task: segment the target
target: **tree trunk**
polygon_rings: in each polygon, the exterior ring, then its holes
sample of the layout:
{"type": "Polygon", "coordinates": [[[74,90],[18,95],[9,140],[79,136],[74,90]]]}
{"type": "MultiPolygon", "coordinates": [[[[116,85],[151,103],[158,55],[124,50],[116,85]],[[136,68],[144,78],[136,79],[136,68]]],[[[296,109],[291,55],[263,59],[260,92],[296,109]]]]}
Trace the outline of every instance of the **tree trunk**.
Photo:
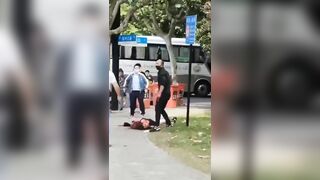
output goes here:
{"type": "Polygon", "coordinates": [[[172,80],[173,84],[177,84],[178,83],[177,80],[177,67],[176,58],[174,54],[173,47],[171,40],[171,36],[166,36],[162,38],[165,40],[167,49],[169,55],[171,67],[172,80]]]}

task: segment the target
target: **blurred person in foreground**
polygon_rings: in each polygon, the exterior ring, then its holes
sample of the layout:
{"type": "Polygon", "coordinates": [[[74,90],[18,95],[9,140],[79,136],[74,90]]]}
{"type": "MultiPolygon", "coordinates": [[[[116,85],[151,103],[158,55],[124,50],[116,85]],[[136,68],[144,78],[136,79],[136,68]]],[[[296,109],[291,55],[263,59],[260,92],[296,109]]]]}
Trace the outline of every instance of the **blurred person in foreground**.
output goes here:
{"type": "MultiPolygon", "coordinates": [[[[63,88],[63,92],[66,114],[67,145],[69,165],[73,166],[79,164],[81,156],[81,149],[86,129],[88,124],[92,125],[95,129],[96,141],[101,157],[100,159],[104,161],[108,159],[107,152],[107,146],[108,142],[107,133],[107,106],[108,100],[107,96],[108,90],[108,79],[107,56],[106,52],[107,46],[105,39],[104,15],[99,7],[90,4],[81,8],[78,20],[80,24],[77,29],[76,37],[64,50],[59,60],[58,71],[59,80],[63,88]]],[[[111,81],[109,83],[115,83],[111,81]]]]}
{"type": "Polygon", "coordinates": [[[5,146],[10,150],[20,150],[26,147],[28,134],[28,126],[35,111],[35,105],[34,94],[31,75],[26,64],[22,51],[15,36],[10,29],[3,27],[0,23],[0,133],[1,143],[5,142],[5,146]]]}

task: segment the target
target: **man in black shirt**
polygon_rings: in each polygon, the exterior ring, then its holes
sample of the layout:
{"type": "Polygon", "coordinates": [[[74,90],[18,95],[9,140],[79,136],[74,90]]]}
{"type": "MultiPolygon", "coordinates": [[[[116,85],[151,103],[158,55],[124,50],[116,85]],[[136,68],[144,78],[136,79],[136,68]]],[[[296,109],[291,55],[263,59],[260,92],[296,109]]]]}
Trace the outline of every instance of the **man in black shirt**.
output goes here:
{"type": "MultiPolygon", "coordinates": [[[[164,62],[160,59],[156,61],[156,67],[158,70],[158,86],[159,90],[157,96],[157,101],[155,109],[156,113],[156,118],[155,116],[156,121],[156,125],[159,126],[160,122],[160,116],[162,115],[166,121],[166,123],[167,127],[171,127],[172,125],[168,116],[165,110],[165,108],[169,99],[171,94],[170,93],[171,79],[168,72],[164,69],[164,62]]],[[[158,130],[161,130],[158,128],[157,126],[158,130]]]]}

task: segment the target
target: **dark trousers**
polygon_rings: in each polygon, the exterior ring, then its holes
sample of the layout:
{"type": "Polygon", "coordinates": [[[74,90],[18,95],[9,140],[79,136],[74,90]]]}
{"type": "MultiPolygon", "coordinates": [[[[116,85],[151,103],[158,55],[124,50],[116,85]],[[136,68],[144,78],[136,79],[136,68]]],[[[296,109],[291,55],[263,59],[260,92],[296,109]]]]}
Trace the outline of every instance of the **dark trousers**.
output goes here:
{"type": "Polygon", "coordinates": [[[79,161],[80,151],[83,139],[83,130],[85,123],[86,118],[89,117],[94,125],[95,131],[97,134],[99,148],[101,155],[106,158],[108,152],[107,123],[106,118],[107,112],[106,105],[107,101],[106,94],[91,94],[81,93],[72,95],[68,98],[67,107],[67,125],[66,123],[67,130],[68,154],[69,160],[71,164],[75,164],[79,161]]]}
{"type": "Polygon", "coordinates": [[[162,94],[160,98],[156,104],[155,110],[156,112],[156,125],[159,126],[160,124],[160,119],[161,115],[163,116],[166,121],[167,126],[168,125],[172,125],[171,124],[170,120],[165,110],[165,108],[169,99],[170,99],[170,94],[162,94]]]}
{"type": "Polygon", "coordinates": [[[144,97],[145,92],[143,91],[132,91],[130,94],[130,115],[133,116],[136,108],[136,103],[138,98],[139,103],[140,111],[141,109],[141,114],[145,114],[144,97]]]}
{"type": "Polygon", "coordinates": [[[0,138],[2,142],[2,139],[5,143],[5,147],[9,149],[10,150],[19,150],[25,148],[27,144],[28,136],[28,127],[26,114],[25,109],[22,102],[21,96],[17,91],[18,88],[11,88],[5,93],[0,95],[0,109],[9,114],[8,115],[8,116],[4,118],[4,123],[5,123],[0,132],[1,137],[0,138]]]}

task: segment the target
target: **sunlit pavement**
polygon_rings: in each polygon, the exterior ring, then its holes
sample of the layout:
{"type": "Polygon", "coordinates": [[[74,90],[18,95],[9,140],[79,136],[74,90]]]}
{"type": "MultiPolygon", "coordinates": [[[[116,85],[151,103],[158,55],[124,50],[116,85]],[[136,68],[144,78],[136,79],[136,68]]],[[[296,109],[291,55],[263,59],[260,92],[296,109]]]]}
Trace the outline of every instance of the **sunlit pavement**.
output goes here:
{"type": "MultiPolygon", "coordinates": [[[[161,180],[165,179],[184,180],[209,180],[210,176],[189,167],[176,160],[150,142],[147,136],[149,132],[134,130],[121,126],[125,121],[129,122],[129,110],[127,109],[122,110],[124,111],[111,113],[110,126],[110,142],[111,146],[109,155],[110,159],[109,163],[110,173],[110,180],[116,180],[120,179],[127,180],[161,180]]],[[[154,109],[147,109],[145,117],[154,119],[154,109]]],[[[168,110],[169,116],[172,116],[172,110],[168,110]]]]}

